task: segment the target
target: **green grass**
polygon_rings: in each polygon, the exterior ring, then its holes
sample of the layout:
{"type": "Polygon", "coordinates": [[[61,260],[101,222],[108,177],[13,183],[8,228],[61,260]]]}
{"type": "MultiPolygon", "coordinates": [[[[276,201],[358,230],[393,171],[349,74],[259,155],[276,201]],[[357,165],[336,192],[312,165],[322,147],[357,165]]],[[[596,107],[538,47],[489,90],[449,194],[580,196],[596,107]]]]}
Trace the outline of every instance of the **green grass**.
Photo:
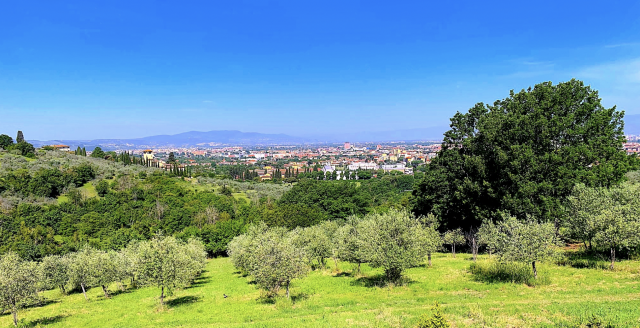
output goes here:
{"type": "MultiPolygon", "coordinates": [[[[80,191],[87,199],[90,198],[98,197],[98,194],[95,187],[92,182],[87,182],[87,183],[82,186],[82,187],[78,188],[80,191]]],[[[61,195],[57,197],[58,204],[59,204],[70,201],[66,195],[61,195]]]]}
{"type": "MultiPolygon", "coordinates": [[[[23,311],[18,315],[33,326],[43,322],[52,327],[392,327],[413,327],[422,313],[429,313],[434,301],[440,302],[443,314],[457,327],[552,327],[595,315],[611,321],[619,327],[635,327],[640,325],[640,262],[619,262],[620,271],[613,271],[542,264],[539,271],[550,279],[549,284],[533,287],[524,284],[479,282],[468,270],[472,262],[467,254],[459,254],[455,260],[448,254],[436,254],[433,260],[433,268],[419,267],[407,271],[408,283],[404,286],[376,286],[376,279],[383,271],[363,266],[364,277],[352,277],[349,273],[352,265],[340,262],[341,274],[332,269],[311,272],[309,276],[292,284],[292,302],[283,297],[271,302],[262,298],[262,294],[249,279],[238,274],[226,257],[209,261],[207,270],[192,288],[177,291],[163,310],[158,307],[159,290],[154,288],[131,290],[104,300],[98,287],[89,291],[90,302],[86,302],[81,294],[62,296],[57,290],[43,293],[52,303],[23,311]]],[[[0,319],[0,326],[10,327],[11,315],[5,314],[0,319]]]]}

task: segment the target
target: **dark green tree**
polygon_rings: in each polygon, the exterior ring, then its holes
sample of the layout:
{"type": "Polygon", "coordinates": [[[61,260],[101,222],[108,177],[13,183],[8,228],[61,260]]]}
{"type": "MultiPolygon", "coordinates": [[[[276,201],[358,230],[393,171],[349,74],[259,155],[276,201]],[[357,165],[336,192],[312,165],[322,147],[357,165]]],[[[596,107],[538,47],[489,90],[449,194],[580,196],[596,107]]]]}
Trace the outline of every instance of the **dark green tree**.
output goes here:
{"type": "Polygon", "coordinates": [[[176,164],[175,154],[172,152],[170,152],[168,158],[168,163],[174,164],[175,162],[176,164]]]}
{"type": "Polygon", "coordinates": [[[621,150],[625,139],[623,132],[623,113],[614,108],[604,108],[596,91],[576,79],[556,85],[546,82],[518,93],[511,91],[510,96],[491,105],[477,104],[465,114],[457,113],[451,120],[451,130],[445,133],[441,150],[428,167],[424,178],[415,186],[413,209],[418,216],[432,213],[441,218],[443,229],[478,227],[484,218],[495,218],[498,211],[506,211],[523,220],[528,214],[545,222],[565,218],[566,199],[575,185],[580,182],[593,186],[609,186],[623,181],[625,173],[636,163],[621,150]]]}
{"type": "Polygon", "coordinates": [[[0,148],[7,149],[12,145],[13,145],[13,139],[9,136],[5,134],[1,134],[3,135],[0,135],[0,148]]]}
{"type": "Polygon", "coordinates": [[[23,133],[22,131],[18,131],[16,139],[16,143],[24,142],[25,141],[24,138],[23,133]]]}
{"type": "Polygon", "coordinates": [[[19,142],[12,146],[12,149],[19,150],[22,156],[31,157],[35,156],[35,149],[33,145],[27,142],[23,141],[19,142]]]}
{"type": "Polygon", "coordinates": [[[91,157],[96,158],[104,158],[106,154],[105,153],[101,148],[102,147],[95,147],[91,155],[91,157]]]}

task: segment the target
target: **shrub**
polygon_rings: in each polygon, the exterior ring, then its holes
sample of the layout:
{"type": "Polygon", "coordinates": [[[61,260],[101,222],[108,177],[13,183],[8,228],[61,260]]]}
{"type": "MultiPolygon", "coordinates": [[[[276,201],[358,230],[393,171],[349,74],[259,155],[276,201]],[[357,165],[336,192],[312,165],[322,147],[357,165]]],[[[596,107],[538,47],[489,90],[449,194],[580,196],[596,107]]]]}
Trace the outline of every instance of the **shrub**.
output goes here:
{"type": "Polygon", "coordinates": [[[549,284],[551,282],[545,274],[537,279],[535,278],[533,273],[527,264],[515,262],[495,262],[481,263],[479,262],[470,264],[469,272],[473,274],[475,279],[481,281],[492,283],[502,283],[506,282],[517,283],[523,283],[532,286],[549,284]]]}
{"type": "Polygon", "coordinates": [[[440,310],[439,304],[440,303],[436,302],[431,310],[433,314],[429,315],[423,314],[417,324],[417,328],[447,328],[451,327],[451,326],[442,314],[440,310]]]}

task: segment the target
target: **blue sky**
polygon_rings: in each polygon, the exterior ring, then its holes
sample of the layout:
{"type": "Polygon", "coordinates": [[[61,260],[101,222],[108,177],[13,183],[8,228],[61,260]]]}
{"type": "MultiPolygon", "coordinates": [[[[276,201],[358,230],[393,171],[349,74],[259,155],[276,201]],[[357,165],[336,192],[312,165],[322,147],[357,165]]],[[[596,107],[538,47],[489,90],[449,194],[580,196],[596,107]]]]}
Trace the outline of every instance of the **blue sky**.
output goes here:
{"type": "Polygon", "coordinates": [[[230,130],[288,134],[301,136],[338,134],[345,132],[400,130],[443,125],[457,111],[465,111],[476,102],[490,102],[507,96],[510,89],[518,90],[543,81],[561,82],[576,77],[599,90],[605,106],[615,105],[631,114],[640,114],[640,1],[538,1],[534,2],[424,1],[20,1],[5,1],[0,12],[0,133],[14,134],[17,129],[23,130],[27,139],[71,139],[126,138],[191,131],[230,130]]]}

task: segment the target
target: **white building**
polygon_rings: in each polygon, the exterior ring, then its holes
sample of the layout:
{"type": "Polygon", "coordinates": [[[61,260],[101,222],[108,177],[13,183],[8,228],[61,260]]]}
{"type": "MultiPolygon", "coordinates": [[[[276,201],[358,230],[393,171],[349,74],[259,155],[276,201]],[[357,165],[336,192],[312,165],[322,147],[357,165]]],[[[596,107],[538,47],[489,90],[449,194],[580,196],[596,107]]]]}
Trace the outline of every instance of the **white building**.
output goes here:
{"type": "Polygon", "coordinates": [[[366,170],[376,170],[379,168],[377,164],[372,162],[356,162],[349,165],[348,168],[351,171],[355,171],[359,169],[366,170]]]}

